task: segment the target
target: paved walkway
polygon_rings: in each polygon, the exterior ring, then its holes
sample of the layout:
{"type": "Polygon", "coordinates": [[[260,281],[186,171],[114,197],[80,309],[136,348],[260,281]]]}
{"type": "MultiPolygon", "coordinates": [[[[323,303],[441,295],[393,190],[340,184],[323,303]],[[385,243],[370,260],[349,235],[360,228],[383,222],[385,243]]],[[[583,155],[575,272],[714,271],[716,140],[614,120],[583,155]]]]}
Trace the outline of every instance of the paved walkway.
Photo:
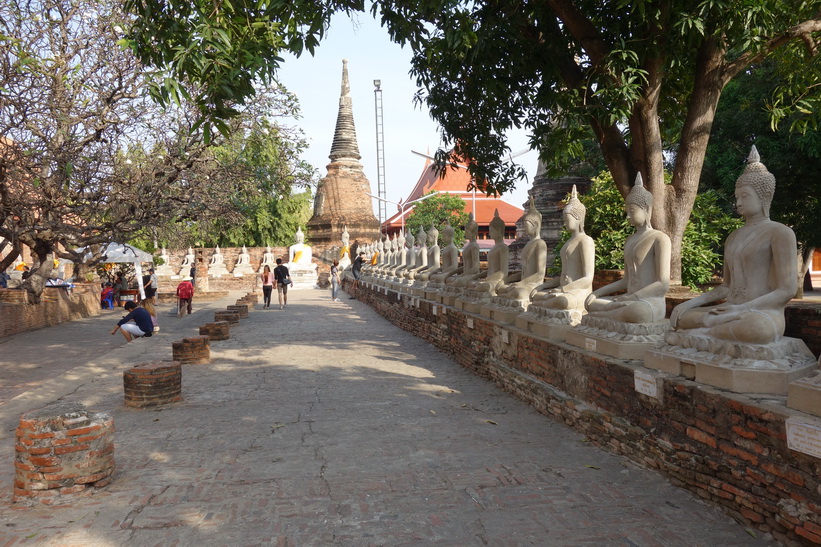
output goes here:
{"type": "Polygon", "coordinates": [[[213,316],[204,309],[188,318],[161,317],[161,335],[129,344],[107,334],[119,313],[13,337],[0,344],[0,378],[13,371],[12,389],[28,389],[0,407],[0,545],[244,545],[641,545],[765,545],[764,539],[685,491],[673,487],[658,475],[589,445],[581,435],[539,413],[458,366],[429,345],[386,322],[357,300],[330,301],[326,291],[294,291],[287,309],[255,310],[233,330],[231,340],[212,343],[212,364],[183,367],[183,402],[157,410],[130,409],[123,406],[122,371],[130,365],[159,357],[170,358],[170,342],[194,331],[213,316]],[[111,412],[116,424],[116,474],[110,486],[67,507],[26,507],[11,503],[15,426],[20,414],[58,398],[85,403],[91,410],[111,412]],[[20,364],[27,354],[40,369],[23,369],[20,364]]]}

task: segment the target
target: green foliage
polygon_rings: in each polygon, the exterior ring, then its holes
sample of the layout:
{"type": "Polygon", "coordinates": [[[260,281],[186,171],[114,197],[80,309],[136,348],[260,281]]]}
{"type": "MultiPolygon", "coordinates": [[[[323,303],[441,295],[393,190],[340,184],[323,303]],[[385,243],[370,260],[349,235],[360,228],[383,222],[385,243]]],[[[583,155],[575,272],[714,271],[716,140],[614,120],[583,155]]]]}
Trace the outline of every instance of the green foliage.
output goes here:
{"type": "MultiPolygon", "coordinates": [[[[690,220],[685,230],[682,248],[682,283],[693,288],[708,282],[721,271],[722,252],[723,244],[730,232],[741,226],[742,220],[730,217],[720,206],[721,196],[717,191],[703,191],[697,196],[690,220]]],[[[596,246],[596,270],[624,268],[624,245],[626,240],[634,231],[627,220],[624,209],[624,201],[607,171],[594,178],[589,192],[579,198],[586,207],[585,231],[594,239],[596,246]]],[[[549,273],[557,276],[561,269],[559,250],[571,235],[565,229],[555,251],[556,263],[549,273]]]]}
{"type": "MultiPolygon", "coordinates": [[[[770,217],[789,226],[795,231],[798,242],[807,247],[821,246],[821,180],[816,174],[821,160],[821,129],[808,129],[803,133],[788,132],[791,121],[803,116],[797,113],[787,118],[779,129],[773,130],[768,114],[768,103],[785,80],[779,65],[765,63],[741,76],[727,86],[716,113],[715,128],[708,147],[701,183],[702,188],[713,188],[729,196],[733,196],[735,181],[745,168],[743,164],[753,144],[757,147],[763,162],[776,179],[777,184],[770,217]],[[800,195],[800,206],[795,205],[800,195]]],[[[731,207],[729,200],[726,207],[731,207]]]]}
{"type": "Polygon", "coordinates": [[[406,228],[415,236],[421,226],[426,232],[431,225],[435,225],[440,232],[448,219],[451,225],[454,229],[454,244],[458,247],[463,246],[465,239],[464,228],[469,220],[469,214],[465,212],[465,201],[459,196],[448,194],[439,194],[418,203],[414,206],[413,210],[406,220],[406,228]]]}

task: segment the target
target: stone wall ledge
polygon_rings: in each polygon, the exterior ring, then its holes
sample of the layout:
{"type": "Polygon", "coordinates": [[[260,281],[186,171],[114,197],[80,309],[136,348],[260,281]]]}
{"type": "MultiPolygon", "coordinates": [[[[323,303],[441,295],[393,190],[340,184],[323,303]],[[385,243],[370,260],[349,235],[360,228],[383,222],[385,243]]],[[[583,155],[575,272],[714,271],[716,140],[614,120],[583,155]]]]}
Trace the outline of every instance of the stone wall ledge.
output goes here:
{"type": "MultiPolygon", "coordinates": [[[[788,428],[797,421],[821,428],[821,419],[786,407],[785,396],[759,396],[732,393],[643,367],[642,362],[611,359],[558,342],[551,342],[509,325],[501,325],[483,317],[415,297],[372,291],[361,283],[354,296],[393,323],[436,346],[462,366],[490,380],[543,413],[569,425],[586,436],[592,443],[666,475],[671,481],[723,507],[735,519],[790,544],[821,541],[821,484],[818,471],[821,466],[821,449],[814,455],[788,444],[788,428]],[[637,391],[637,377],[649,378],[657,390],[653,397],[637,391]]],[[[805,318],[821,313],[821,305],[800,304],[787,312],[805,318]]],[[[807,343],[818,347],[817,339],[807,343]]]]}

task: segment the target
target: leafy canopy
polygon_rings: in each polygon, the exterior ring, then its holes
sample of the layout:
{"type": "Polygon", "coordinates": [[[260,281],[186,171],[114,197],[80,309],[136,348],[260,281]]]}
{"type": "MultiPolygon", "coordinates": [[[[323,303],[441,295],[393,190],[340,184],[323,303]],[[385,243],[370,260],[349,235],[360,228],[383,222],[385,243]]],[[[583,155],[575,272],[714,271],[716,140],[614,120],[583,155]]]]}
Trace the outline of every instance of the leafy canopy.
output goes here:
{"type": "Polygon", "coordinates": [[[454,229],[454,244],[458,247],[463,246],[465,239],[464,228],[469,219],[469,214],[465,212],[466,203],[460,196],[448,194],[438,194],[416,204],[406,222],[406,228],[415,236],[421,226],[426,232],[431,225],[436,226],[440,233],[448,220],[454,229]]]}

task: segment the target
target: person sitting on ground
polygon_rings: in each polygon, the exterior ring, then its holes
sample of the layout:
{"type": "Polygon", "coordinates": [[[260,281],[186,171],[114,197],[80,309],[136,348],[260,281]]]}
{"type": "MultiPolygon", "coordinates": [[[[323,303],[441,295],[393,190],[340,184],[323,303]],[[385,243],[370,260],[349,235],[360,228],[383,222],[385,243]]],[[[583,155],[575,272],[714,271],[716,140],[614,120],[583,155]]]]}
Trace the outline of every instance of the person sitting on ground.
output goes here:
{"type": "Polygon", "coordinates": [[[105,308],[105,302],[110,299],[113,304],[113,299],[114,289],[111,282],[106,282],[104,286],[101,291],[100,299],[101,301],[101,307],[105,308]]]}
{"type": "Polygon", "coordinates": [[[194,286],[191,277],[184,277],[181,282],[177,287],[176,292],[178,299],[178,316],[180,317],[185,314],[183,310],[187,310],[188,315],[192,313],[192,303],[194,292],[194,286]]]}
{"type": "Polygon", "coordinates": [[[144,308],[138,307],[134,301],[129,301],[124,304],[124,309],[129,312],[125,317],[118,322],[115,328],[111,332],[112,336],[120,329],[127,342],[131,342],[134,338],[143,337],[150,337],[153,333],[153,324],[149,312],[144,308]]]}
{"type": "MultiPolygon", "coordinates": [[[[360,251],[358,255],[354,262],[352,268],[352,274],[354,279],[351,287],[351,291],[354,292],[358,289],[358,284],[361,277],[361,270],[363,265],[365,261],[365,253],[360,251]]],[[[351,299],[355,298],[354,296],[350,296],[351,299]]]]}

